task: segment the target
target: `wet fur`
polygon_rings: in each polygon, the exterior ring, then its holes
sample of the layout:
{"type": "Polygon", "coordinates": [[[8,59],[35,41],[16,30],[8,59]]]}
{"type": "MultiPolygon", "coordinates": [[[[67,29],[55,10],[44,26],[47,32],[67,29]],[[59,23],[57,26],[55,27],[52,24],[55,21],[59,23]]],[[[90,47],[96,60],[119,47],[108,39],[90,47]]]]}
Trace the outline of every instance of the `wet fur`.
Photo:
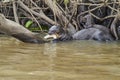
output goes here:
{"type": "Polygon", "coordinates": [[[66,40],[73,40],[71,39],[76,40],[90,40],[105,41],[112,41],[113,39],[113,38],[108,29],[103,26],[99,25],[95,25],[91,28],[85,29],[83,29],[77,32],[73,35],[71,35],[66,31],[62,28],[58,26],[53,26],[50,28],[48,33],[51,35],[52,34],[57,33],[61,36],[57,39],[61,41],[66,40]]]}

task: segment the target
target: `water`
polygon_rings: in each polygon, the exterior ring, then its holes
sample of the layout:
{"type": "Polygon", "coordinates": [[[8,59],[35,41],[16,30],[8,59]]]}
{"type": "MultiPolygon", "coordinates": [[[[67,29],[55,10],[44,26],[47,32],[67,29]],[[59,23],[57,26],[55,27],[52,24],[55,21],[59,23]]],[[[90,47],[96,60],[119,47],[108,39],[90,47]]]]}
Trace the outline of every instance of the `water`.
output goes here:
{"type": "Polygon", "coordinates": [[[120,43],[118,42],[109,42],[105,43],[93,41],[76,41],[62,42],[55,44],[56,43],[34,44],[24,43],[17,40],[13,38],[9,37],[0,37],[0,80],[120,80],[120,43]]]}

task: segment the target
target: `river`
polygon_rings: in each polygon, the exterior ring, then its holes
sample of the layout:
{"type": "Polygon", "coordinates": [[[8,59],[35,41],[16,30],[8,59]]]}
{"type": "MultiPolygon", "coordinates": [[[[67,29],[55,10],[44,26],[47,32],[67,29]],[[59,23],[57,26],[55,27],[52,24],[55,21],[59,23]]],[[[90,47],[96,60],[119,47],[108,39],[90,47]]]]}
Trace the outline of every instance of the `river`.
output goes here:
{"type": "Polygon", "coordinates": [[[24,43],[17,40],[13,38],[9,37],[3,37],[5,36],[1,37],[0,38],[0,80],[120,80],[120,42],[107,42],[87,41],[73,41],[54,43],[36,44],[24,43]]]}

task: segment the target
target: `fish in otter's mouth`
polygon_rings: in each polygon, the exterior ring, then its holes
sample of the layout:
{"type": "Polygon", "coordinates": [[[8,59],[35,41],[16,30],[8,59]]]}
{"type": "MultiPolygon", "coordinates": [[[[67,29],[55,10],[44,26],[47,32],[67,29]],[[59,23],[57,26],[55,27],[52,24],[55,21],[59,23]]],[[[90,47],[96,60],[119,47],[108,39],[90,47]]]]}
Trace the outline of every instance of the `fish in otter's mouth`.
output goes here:
{"type": "Polygon", "coordinates": [[[46,39],[58,39],[59,37],[59,35],[57,34],[48,34],[43,38],[46,39]]]}

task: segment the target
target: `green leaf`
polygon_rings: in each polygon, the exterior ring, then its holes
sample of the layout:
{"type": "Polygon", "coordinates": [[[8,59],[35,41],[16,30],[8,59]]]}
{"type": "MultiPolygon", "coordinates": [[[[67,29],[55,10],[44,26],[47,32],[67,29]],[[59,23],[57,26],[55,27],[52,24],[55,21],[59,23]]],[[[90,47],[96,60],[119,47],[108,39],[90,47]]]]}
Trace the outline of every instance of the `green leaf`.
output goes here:
{"type": "Polygon", "coordinates": [[[69,2],[69,0],[64,0],[64,4],[67,5],[69,2]]]}
{"type": "Polygon", "coordinates": [[[33,24],[33,21],[30,20],[26,22],[25,26],[26,28],[30,27],[31,24],[33,24]]]}

